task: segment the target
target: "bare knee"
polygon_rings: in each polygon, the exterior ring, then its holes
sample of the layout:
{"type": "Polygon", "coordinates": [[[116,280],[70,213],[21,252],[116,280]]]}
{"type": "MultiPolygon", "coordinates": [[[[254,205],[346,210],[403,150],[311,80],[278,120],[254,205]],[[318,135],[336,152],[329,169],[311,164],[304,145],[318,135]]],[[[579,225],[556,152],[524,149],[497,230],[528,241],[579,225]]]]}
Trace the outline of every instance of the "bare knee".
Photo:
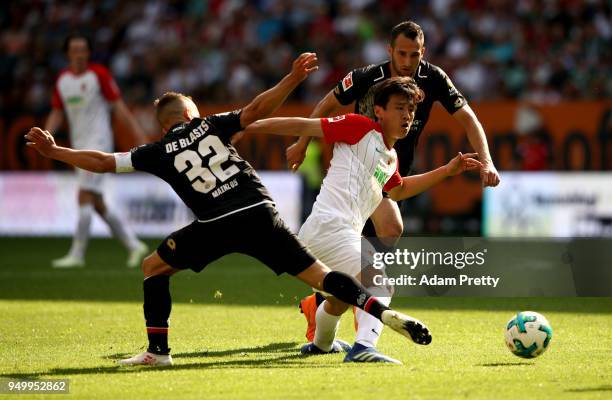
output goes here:
{"type": "Polygon", "coordinates": [[[141,266],[145,278],[156,275],[172,275],[180,270],[171,267],[163,261],[155,251],[151,254],[143,259],[141,266]]]}
{"type": "Polygon", "coordinates": [[[328,297],[324,305],[325,311],[329,314],[338,316],[341,315],[348,309],[349,305],[345,303],[334,297],[328,297]]]}
{"type": "Polygon", "coordinates": [[[399,209],[396,203],[388,199],[383,199],[383,200],[371,216],[378,238],[388,238],[393,241],[390,245],[394,244],[394,241],[402,235],[403,231],[403,223],[399,209]]]}
{"type": "Polygon", "coordinates": [[[152,274],[150,274],[153,269],[152,256],[153,255],[149,255],[142,260],[141,264],[141,268],[144,276],[149,276],[152,274]]]}
{"type": "Polygon", "coordinates": [[[78,192],[78,204],[81,205],[91,204],[95,206],[95,201],[93,192],[80,189],[78,192]]]}
{"type": "Polygon", "coordinates": [[[402,235],[403,231],[403,222],[399,219],[388,219],[383,225],[382,223],[380,227],[376,226],[376,232],[378,237],[381,238],[397,239],[402,235]]]}
{"type": "Polygon", "coordinates": [[[382,239],[388,239],[395,240],[401,236],[404,231],[404,224],[400,216],[393,214],[389,214],[389,218],[385,218],[380,224],[375,224],[376,232],[376,236],[382,239]]]}

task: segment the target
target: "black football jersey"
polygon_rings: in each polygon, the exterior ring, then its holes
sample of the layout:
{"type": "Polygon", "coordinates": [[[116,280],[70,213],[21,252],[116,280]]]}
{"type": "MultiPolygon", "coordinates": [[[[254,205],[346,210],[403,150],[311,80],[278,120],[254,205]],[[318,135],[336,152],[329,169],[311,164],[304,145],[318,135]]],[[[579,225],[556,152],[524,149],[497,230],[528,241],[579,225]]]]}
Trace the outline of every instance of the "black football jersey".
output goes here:
{"type": "Polygon", "coordinates": [[[240,124],[240,110],[226,113],[211,115],[204,118],[196,118],[187,123],[174,125],[160,141],[131,149],[131,158],[134,169],[154,174],[168,183],[200,221],[206,221],[218,218],[263,202],[272,202],[272,198],[251,165],[240,157],[230,142],[231,137],[237,132],[243,129],[240,124]]]}
{"type": "MultiPolygon", "coordinates": [[[[456,89],[447,75],[442,69],[423,60],[422,59],[414,77],[415,81],[425,94],[423,102],[418,105],[410,131],[407,137],[396,142],[395,147],[398,155],[400,175],[404,176],[408,175],[413,163],[415,149],[420,135],[428,119],[434,102],[438,100],[451,115],[467,103],[463,95],[456,89]]],[[[385,79],[391,78],[390,61],[355,69],[348,73],[338,84],[334,90],[334,94],[341,104],[346,105],[355,102],[355,112],[375,120],[373,86],[385,79]]]]}

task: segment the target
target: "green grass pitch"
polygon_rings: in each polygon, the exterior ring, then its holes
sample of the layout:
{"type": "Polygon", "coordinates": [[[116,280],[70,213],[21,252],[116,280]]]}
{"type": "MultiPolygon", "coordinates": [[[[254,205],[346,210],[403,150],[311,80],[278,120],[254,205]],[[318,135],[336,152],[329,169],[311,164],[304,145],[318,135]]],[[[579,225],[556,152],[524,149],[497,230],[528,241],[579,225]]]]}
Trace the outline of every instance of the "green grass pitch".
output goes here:
{"type": "MultiPolygon", "coordinates": [[[[297,308],[298,299],[310,290],[291,276],[276,277],[270,270],[249,258],[233,254],[213,264],[198,275],[186,270],[172,278],[173,307],[170,339],[175,365],[169,368],[117,367],[114,360],[142,351],[146,340],[142,312],[142,272],[124,267],[125,252],[114,240],[92,240],[85,269],[58,271],[50,269],[49,260],[63,255],[70,243],[66,239],[0,238],[0,378],[61,378],[70,380],[70,398],[293,399],[519,399],[612,399],[612,298],[520,298],[514,299],[480,298],[394,298],[395,308],[428,322],[434,337],[432,345],[420,348],[388,329],[383,333],[378,349],[403,362],[403,366],[342,364],[342,354],[306,358],[299,355],[305,323],[297,308]],[[542,357],[524,361],[509,353],[503,342],[503,330],[512,313],[529,309],[543,313],[555,329],[550,348],[542,357]]],[[[351,315],[344,316],[339,337],[351,342],[354,337],[351,315]]],[[[19,399],[44,397],[40,395],[19,395],[19,399]]]]}

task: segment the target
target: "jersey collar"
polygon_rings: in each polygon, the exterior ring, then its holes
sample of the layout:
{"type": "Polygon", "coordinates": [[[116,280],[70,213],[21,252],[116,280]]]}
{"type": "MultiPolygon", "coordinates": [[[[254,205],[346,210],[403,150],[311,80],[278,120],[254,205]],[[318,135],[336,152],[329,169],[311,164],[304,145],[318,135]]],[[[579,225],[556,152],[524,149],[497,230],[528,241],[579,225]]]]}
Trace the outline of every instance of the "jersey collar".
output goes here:
{"type": "Polygon", "coordinates": [[[186,122],[181,122],[172,126],[167,132],[167,134],[173,134],[183,129],[188,123],[186,122]]]}

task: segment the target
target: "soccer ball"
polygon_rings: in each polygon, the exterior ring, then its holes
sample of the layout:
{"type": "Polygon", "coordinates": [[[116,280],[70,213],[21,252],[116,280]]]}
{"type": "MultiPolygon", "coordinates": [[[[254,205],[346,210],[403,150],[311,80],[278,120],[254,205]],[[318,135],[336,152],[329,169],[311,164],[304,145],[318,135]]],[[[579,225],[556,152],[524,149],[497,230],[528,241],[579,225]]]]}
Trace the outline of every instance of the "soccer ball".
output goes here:
{"type": "Polygon", "coordinates": [[[549,323],[544,316],[536,312],[530,311],[520,312],[509,321],[506,327],[505,334],[505,338],[506,344],[512,353],[523,358],[533,358],[542,354],[547,348],[552,337],[552,329],[549,323]]]}

